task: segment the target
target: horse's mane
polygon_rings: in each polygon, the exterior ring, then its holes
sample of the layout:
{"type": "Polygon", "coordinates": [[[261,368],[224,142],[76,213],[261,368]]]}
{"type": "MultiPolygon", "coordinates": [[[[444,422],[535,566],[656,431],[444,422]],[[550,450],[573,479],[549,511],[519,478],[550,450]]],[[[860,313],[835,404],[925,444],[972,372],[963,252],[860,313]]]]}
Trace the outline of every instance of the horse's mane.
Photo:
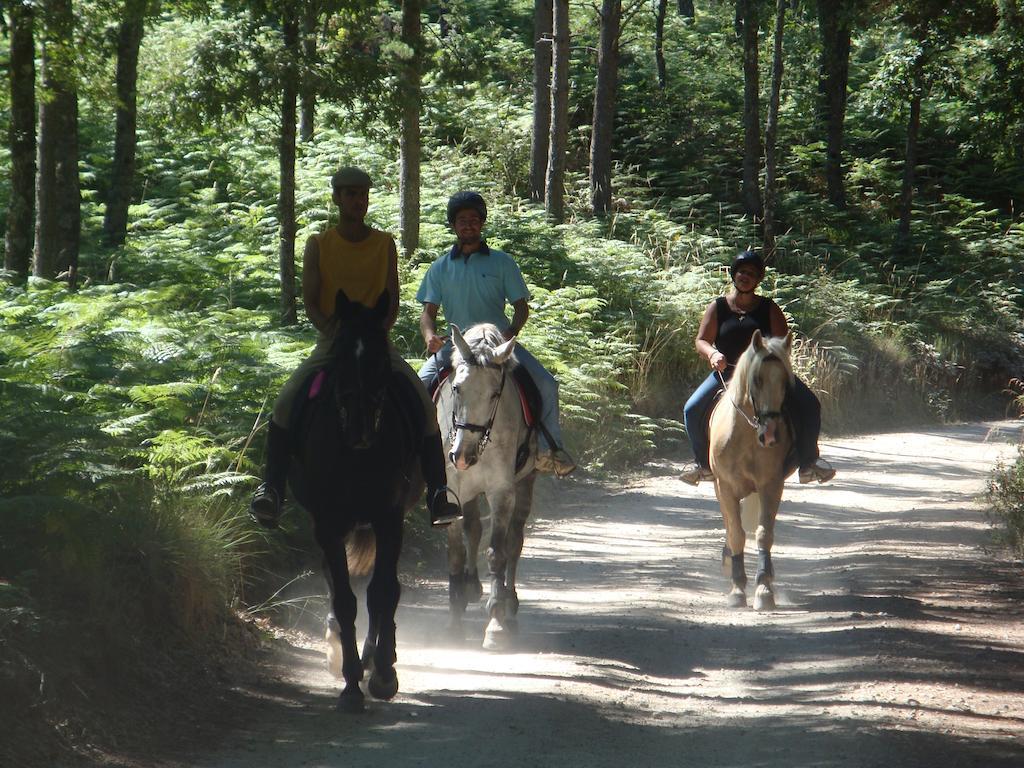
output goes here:
{"type": "MultiPolygon", "coordinates": [[[[471,327],[463,333],[463,337],[469,347],[474,359],[465,361],[470,365],[489,366],[496,366],[493,357],[494,349],[507,341],[495,325],[487,323],[481,323],[471,327]]],[[[454,369],[465,360],[457,346],[453,350],[451,365],[454,369]]],[[[514,352],[504,364],[510,369],[518,365],[514,352]]]]}
{"type": "Polygon", "coordinates": [[[794,377],[789,352],[786,347],[787,337],[763,337],[765,348],[763,352],[759,354],[752,342],[747,348],[737,362],[735,370],[729,384],[729,390],[736,402],[741,402],[749,395],[754,374],[764,360],[771,358],[779,360],[784,366],[790,385],[794,384],[794,377]]]}

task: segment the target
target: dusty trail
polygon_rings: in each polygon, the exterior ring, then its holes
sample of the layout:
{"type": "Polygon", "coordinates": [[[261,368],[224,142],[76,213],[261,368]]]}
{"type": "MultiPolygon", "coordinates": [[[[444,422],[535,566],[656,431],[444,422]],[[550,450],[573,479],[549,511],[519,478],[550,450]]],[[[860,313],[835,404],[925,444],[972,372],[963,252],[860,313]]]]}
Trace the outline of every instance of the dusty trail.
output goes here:
{"type": "Polygon", "coordinates": [[[822,450],[840,472],[833,483],[815,488],[788,482],[778,527],[775,560],[781,599],[778,611],[766,614],[725,608],[726,581],[717,566],[723,533],[712,488],[683,486],[668,464],[616,491],[582,483],[544,484],[528,534],[521,574],[521,632],[513,651],[496,655],[478,649],[484,616],[470,613],[472,638],[459,648],[441,640],[447,609],[446,578],[406,589],[398,618],[400,692],[393,703],[369,702],[365,715],[343,716],[332,710],[337,687],[324,668],[318,645],[291,644],[264,682],[248,690],[247,726],[226,733],[218,749],[189,756],[177,764],[206,768],[268,768],[282,766],[660,766],[1023,766],[1024,753],[1024,571],[986,551],[990,537],[977,498],[996,459],[1012,457],[1021,424],[1006,422],[829,441],[822,450]]]}

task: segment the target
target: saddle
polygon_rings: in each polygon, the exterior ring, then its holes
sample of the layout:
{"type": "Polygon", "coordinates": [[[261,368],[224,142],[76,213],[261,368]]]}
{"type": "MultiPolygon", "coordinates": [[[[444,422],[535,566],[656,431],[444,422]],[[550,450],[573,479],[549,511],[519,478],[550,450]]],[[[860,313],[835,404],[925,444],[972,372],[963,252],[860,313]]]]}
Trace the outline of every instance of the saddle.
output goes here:
{"type": "MultiPolygon", "coordinates": [[[[519,398],[523,416],[527,429],[524,438],[517,451],[515,470],[519,472],[525,465],[529,457],[529,448],[531,435],[537,428],[537,419],[541,411],[542,403],[540,392],[529,373],[522,366],[518,366],[513,369],[513,378],[519,398]]],[[[450,366],[439,371],[434,379],[430,393],[436,407],[443,382],[450,376],[452,370],[450,366]]]]}

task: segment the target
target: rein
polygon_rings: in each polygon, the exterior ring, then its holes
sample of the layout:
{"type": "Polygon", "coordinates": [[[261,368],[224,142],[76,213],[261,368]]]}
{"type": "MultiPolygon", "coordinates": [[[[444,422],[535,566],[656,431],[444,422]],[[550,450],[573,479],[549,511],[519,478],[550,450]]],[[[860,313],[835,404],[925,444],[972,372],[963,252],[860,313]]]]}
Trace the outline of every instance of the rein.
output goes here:
{"type": "MultiPolygon", "coordinates": [[[[454,401],[452,409],[452,425],[449,435],[449,440],[453,442],[455,433],[460,429],[471,432],[482,434],[479,446],[479,454],[481,455],[489,442],[492,428],[495,420],[506,380],[506,368],[501,365],[501,380],[490,416],[486,424],[482,425],[468,422],[458,422],[455,415],[456,410],[454,401]]],[[[467,361],[466,365],[473,365],[467,361]]],[[[453,398],[455,393],[453,384],[453,398]]]]}

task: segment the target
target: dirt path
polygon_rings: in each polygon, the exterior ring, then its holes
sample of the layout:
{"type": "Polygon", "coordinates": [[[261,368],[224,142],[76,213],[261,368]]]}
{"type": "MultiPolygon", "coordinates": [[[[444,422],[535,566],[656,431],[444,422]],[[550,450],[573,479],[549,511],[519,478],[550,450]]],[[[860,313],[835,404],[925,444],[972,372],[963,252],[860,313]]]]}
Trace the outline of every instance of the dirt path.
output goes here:
{"type": "Polygon", "coordinates": [[[478,649],[484,616],[471,613],[472,640],[457,648],[440,640],[448,606],[442,579],[406,591],[398,618],[400,694],[392,703],[369,702],[365,715],[343,716],[332,710],[337,687],[325,670],[317,645],[290,644],[276,673],[255,688],[247,727],[226,734],[219,749],[187,759],[196,768],[276,768],[280,766],[442,766],[450,768],[553,766],[1023,766],[1024,758],[1024,571],[986,552],[990,537],[977,498],[996,459],[1011,456],[1021,425],[1007,422],[827,442],[822,449],[840,473],[832,483],[815,488],[788,483],[774,549],[781,606],[769,615],[724,607],[727,583],[717,565],[723,534],[712,487],[690,488],[674,480],[674,465],[659,466],[618,491],[581,483],[546,484],[528,534],[521,575],[521,632],[513,652],[493,654],[478,649]]]}

